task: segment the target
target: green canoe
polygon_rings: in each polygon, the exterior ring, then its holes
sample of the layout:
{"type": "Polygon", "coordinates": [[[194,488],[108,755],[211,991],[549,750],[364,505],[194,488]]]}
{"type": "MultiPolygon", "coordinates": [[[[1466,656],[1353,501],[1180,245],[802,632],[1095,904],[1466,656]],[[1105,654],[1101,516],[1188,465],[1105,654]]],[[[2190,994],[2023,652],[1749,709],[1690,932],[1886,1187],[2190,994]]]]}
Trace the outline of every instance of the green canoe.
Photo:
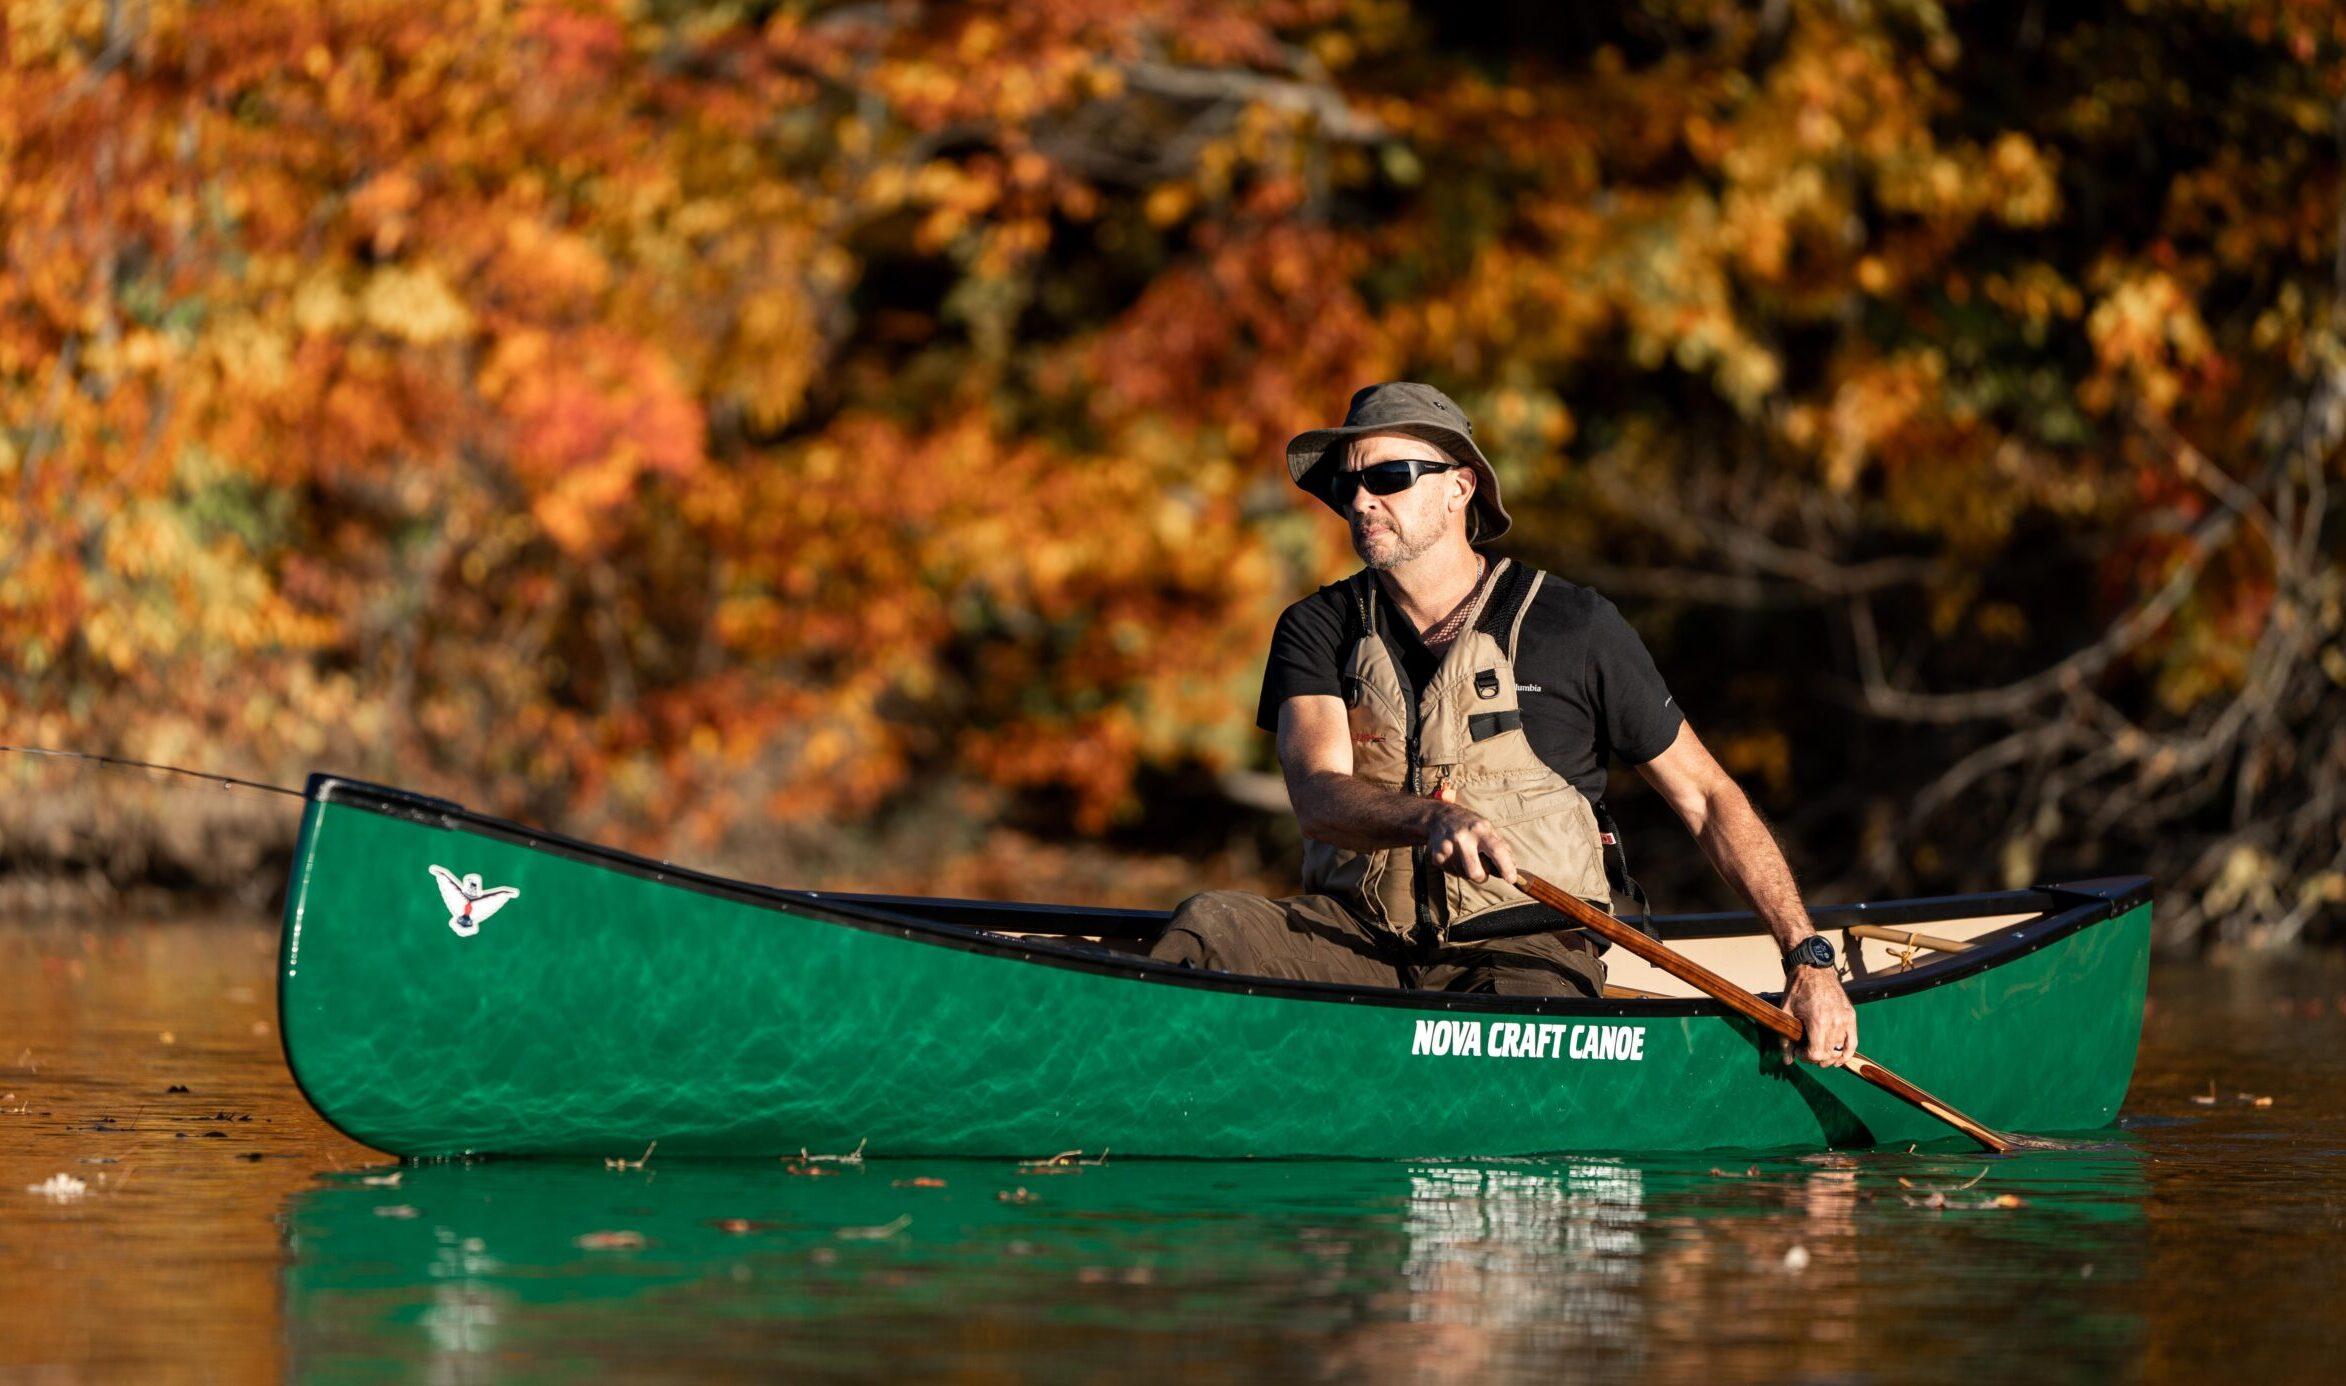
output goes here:
{"type": "MultiPolygon", "coordinates": [[[[1139,956],[1162,913],[789,891],[707,876],[369,784],[313,776],[289,892],[281,962],[281,1030],[291,1073],[319,1113],[358,1141],[406,1157],[531,1154],[763,1156],[862,1149],[871,1155],[1034,1156],[1075,1149],[1126,1156],[1427,1158],[1579,1152],[1848,1147],[1946,1138],[1931,1118],[1845,1074],[1782,1065],[1773,1039],[1616,952],[1614,976],[1628,991],[1601,999],[1518,999],[1273,981],[1168,968],[1139,956]]],[[[2147,980],[2151,883],[2135,876],[1973,896],[1816,909],[1817,924],[1844,949],[1867,1053],[1979,1120],[2015,1132],[2086,1131],[2113,1121],[2133,1068],[2147,980]]],[[[1754,989],[1782,985],[1773,947],[1748,914],[1659,918],[1671,945],[1754,989]]]]}

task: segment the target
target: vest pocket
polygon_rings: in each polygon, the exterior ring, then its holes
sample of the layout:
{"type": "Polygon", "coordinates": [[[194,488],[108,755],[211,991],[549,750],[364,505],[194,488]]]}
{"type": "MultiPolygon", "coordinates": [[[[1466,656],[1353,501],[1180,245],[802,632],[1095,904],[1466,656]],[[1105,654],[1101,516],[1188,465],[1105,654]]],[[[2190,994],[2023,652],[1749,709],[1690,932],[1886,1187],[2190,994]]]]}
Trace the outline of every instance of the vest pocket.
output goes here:
{"type": "MultiPolygon", "coordinates": [[[[1481,795],[1467,794],[1466,801],[1497,827],[1510,827],[1571,809],[1571,798],[1586,804],[1585,796],[1568,782],[1552,784],[1502,788],[1481,795]]],[[[1592,810],[1588,814],[1593,839],[1594,816],[1592,810]]]]}
{"type": "Polygon", "coordinates": [[[1416,928],[1416,911],[1407,851],[1356,853],[1308,838],[1305,845],[1302,886],[1306,894],[1323,894],[1337,898],[1379,932],[1406,941],[1416,928]]]}

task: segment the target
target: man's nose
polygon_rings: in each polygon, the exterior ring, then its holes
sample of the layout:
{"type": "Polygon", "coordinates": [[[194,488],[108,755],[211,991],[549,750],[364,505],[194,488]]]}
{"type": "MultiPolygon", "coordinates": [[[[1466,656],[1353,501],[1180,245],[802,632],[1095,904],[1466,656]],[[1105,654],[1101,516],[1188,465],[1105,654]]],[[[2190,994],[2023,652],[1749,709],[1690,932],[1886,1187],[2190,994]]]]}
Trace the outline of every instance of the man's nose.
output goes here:
{"type": "Polygon", "coordinates": [[[1381,500],[1365,487],[1356,483],[1352,489],[1352,494],[1347,508],[1350,513],[1358,515],[1372,513],[1381,508],[1381,500]]]}

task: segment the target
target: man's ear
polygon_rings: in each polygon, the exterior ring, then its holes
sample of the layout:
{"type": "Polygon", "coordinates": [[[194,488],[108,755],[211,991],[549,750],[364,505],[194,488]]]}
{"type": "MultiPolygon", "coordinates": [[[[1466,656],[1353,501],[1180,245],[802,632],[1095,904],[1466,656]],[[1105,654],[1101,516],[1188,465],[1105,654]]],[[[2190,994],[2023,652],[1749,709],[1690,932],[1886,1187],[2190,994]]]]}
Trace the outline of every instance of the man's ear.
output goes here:
{"type": "Polygon", "coordinates": [[[1479,475],[1470,467],[1461,467],[1449,474],[1452,478],[1463,480],[1463,488],[1457,493],[1458,501],[1456,508],[1462,511],[1471,506],[1479,485],[1479,475]]]}

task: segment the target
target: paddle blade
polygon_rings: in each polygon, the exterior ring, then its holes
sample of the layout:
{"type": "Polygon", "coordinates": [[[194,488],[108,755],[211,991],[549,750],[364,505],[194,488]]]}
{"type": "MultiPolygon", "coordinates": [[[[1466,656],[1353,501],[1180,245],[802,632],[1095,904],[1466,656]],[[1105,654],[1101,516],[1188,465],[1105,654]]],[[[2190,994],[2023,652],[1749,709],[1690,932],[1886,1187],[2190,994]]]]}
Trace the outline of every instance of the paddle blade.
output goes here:
{"type": "Polygon", "coordinates": [[[2018,1139],[1977,1122],[1859,1053],[1851,1053],[1844,1066],[1853,1074],[1897,1096],[1959,1130],[1993,1153],[2007,1153],[2020,1145],[2018,1139]]]}

